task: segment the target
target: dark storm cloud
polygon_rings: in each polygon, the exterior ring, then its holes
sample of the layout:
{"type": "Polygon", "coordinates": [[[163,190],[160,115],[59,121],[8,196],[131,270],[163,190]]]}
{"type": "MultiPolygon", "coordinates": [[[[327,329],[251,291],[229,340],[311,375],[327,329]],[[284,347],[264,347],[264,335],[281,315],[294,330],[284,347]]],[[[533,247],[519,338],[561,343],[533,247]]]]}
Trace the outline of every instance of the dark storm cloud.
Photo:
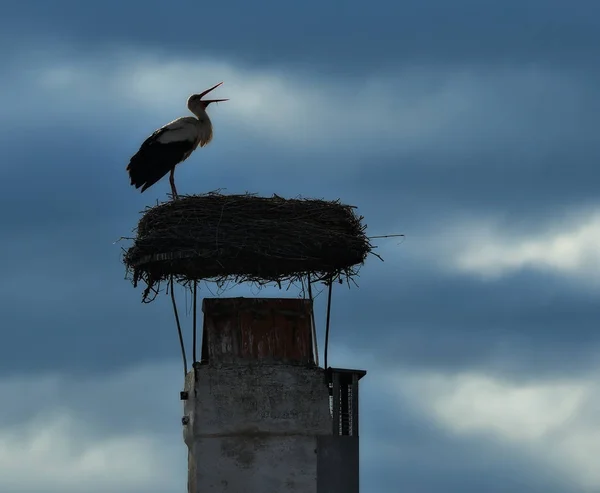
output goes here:
{"type": "MultiPolygon", "coordinates": [[[[3,342],[0,346],[0,373],[58,370],[88,372],[105,371],[144,361],[155,361],[178,356],[176,333],[169,299],[165,297],[150,305],[140,305],[141,291],[133,289],[124,278],[125,271],[120,259],[122,243],[112,244],[121,236],[129,236],[139,217],[139,212],[159,198],[164,201],[168,184],[163,182],[142,195],[129,186],[125,169],[131,143],[107,132],[99,140],[93,131],[56,128],[37,140],[35,147],[18,138],[3,145],[7,165],[0,170],[0,180],[11,185],[0,198],[0,221],[3,227],[3,240],[0,246],[0,255],[3,260],[2,311],[3,342]]],[[[248,165],[247,175],[231,176],[224,158],[225,169],[208,178],[202,176],[202,191],[217,189],[225,183],[229,192],[257,191],[269,194],[275,191],[294,195],[302,191],[302,180],[291,185],[254,187],[244,179],[253,173],[253,157],[245,157],[248,165]]],[[[193,183],[185,183],[189,176],[183,169],[178,182],[181,192],[197,189],[193,183]]],[[[186,301],[180,292],[180,308],[184,317],[186,301]]],[[[194,168],[199,163],[190,161],[185,166],[194,168]]],[[[304,184],[312,180],[306,175],[304,184]]],[[[203,296],[211,296],[206,289],[203,296]]]]}
{"type": "MultiPolygon", "coordinates": [[[[414,248],[438,241],[442,256],[446,238],[431,236],[431,227],[451,220],[458,210],[501,215],[522,232],[552,221],[568,208],[596,202],[598,146],[595,141],[599,102],[595,74],[584,73],[589,60],[595,60],[600,39],[597,2],[580,1],[573,9],[558,1],[456,2],[350,3],[303,3],[295,7],[280,2],[191,4],[178,8],[158,1],[90,5],[68,0],[51,3],[37,0],[7,5],[0,21],[4,37],[34,46],[39,38],[73,44],[71,51],[85,50],[91,65],[103,46],[136,46],[167,53],[223,55],[248,65],[263,63],[320,65],[314,73],[351,72],[402,65],[486,66],[534,62],[567,68],[580,76],[572,94],[541,78],[523,94],[511,85],[516,111],[503,112],[504,103],[482,106],[475,123],[418,149],[374,148],[367,154],[340,157],[335,149],[287,152],[258,142],[240,149],[225,145],[213,147],[219,167],[202,168],[203,158],[193,158],[177,173],[181,191],[212,190],[226,185],[229,192],[245,191],[338,198],[359,206],[373,234],[407,233],[402,245],[385,249],[386,263],[370,257],[356,288],[335,287],[331,339],[332,348],[346,346],[378,360],[362,384],[363,490],[376,493],[469,491],[576,492],[576,487],[539,468],[509,448],[492,448],[484,440],[452,438],[377,386],[391,371],[479,369],[531,378],[579,373],[591,363],[600,341],[594,322],[600,318],[596,294],[552,275],[523,271],[493,282],[439,271],[435,263],[413,255],[414,248]]],[[[140,305],[140,294],[123,277],[118,236],[129,234],[144,206],[164,197],[166,182],[142,196],[130,188],[123,168],[136,145],[127,121],[76,114],[54,121],[41,100],[26,112],[46,122],[42,133],[33,133],[31,121],[3,122],[2,152],[0,210],[2,265],[0,375],[57,372],[80,375],[81,382],[50,396],[108,432],[147,429],[168,433],[171,441],[180,439],[178,389],[179,348],[169,300],[165,295],[151,305],[140,305]],[[154,384],[160,380],[172,394],[127,387],[141,380],[130,379],[95,394],[86,385],[96,376],[143,363],[154,365],[175,360],[173,369],[143,375],[154,384]]],[[[316,303],[322,349],[325,297],[322,293],[316,303]]],[[[21,406],[18,413],[0,415],[9,425],[29,416],[21,406]]],[[[224,295],[253,295],[239,288],[224,295]]],[[[186,299],[179,293],[181,312],[186,310],[186,299]]],[[[260,294],[273,296],[281,293],[271,288],[260,294]]],[[[6,78],[0,83],[3,91],[11,90],[6,78]]],[[[332,349],[330,364],[336,364],[337,353],[332,349]]],[[[183,320],[189,336],[190,317],[183,320]]]]}
{"type": "MultiPolygon", "coordinates": [[[[368,375],[361,382],[361,479],[363,489],[380,493],[397,492],[399,485],[411,491],[432,493],[452,491],[474,492],[479,491],[551,492],[578,491],[555,472],[550,472],[508,445],[482,441],[474,438],[453,436],[442,430],[420,413],[414,411],[413,403],[399,395],[389,384],[390,380],[385,365],[370,363],[368,375]]],[[[17,426],[41,414],[53,416],[57,409],[68,410],[71,418],[88,420],[87,434],[105,438],[152,432],[151,437],[160,439],[161,452],[172,459],[178,456],[176,473],[180,478],[185,476],[185,445],[181,439],[181,405],[177,391],[181,383],[178,365],[153,362],[147,366],[122,372],[105,372],[102,376],[78,375],[71,377],[3,380],[4,389],[35,395],[44,407],[32,407],[26,400],[13,400],[0,410],[0,418],[4,426],[17,426]],[[152,382],[152,392],[148,392],[148,382],[152,382]]]]}
{"type": "MultiPolygon", "coordinates": [[[[344,344],[378,356],[389,364],[409,367],[436,368],[442,371],[472,370],[493,371],[524,378],[555,377],[567,374],[576,374],[594,365],[600,343],[600,336],[596,328],[600,313],[597,301],[597,292],[587,292],[567,284],[558,277],[525,271],[490,283],[459,275],[444,275],[434,271],[404,255],[400,246],[397,254],[401,258],[390,265],[378,264],[371,260],[360,279],[360,289],[350,291],[339,285],[334,295],[332,318],[331,344],[344,344]]],[[[320,327],[324,325],[323,310],[321,306],[320,327]]]]}
{"type": "Polygon", "coordinates": [[[572,6],[560,0],[510,0],[503,2],[467,0],[444,1],[438,0],[400,2],[377,1],[366,4],[353,0],[349,2],[324,2],[310,1],[296,4],[267,1],[253,4],[241,1],[202,3],[185,2],[170,4],[157,0],[94,4],[63,0],[51,3],[39,0],[13,2],[4,9],[1,23],[5,36],[25,38],[51,36],[57,40],[75,44],[87,50],[99,45],[130,45],[159,50],[221,55],[250,64],[317,64],[326,72],[359,72],[367,67],[384,67],[408,63],[475,64],[515,63],[586,64],[595,59],[600,37],[598,4],[593,0],[581,0],[572,6]]]}
{"type": "MultiPolygon", "coordinates": [[[[532,374],[571,371],[586,365],[599,341],[593,323],[600,314],[594,300],[574,288],[539,274],[523,273],[488,284],[466,276],[443,274],[410,255],[411,244],[422,244],[429,225],[450,214],[457,201],[482,199],[489,180],[483,172],[469,172],[469,166],[452,165],[453,173],[465,177],[451,188],[449,175],[445,176],[447,194],[432,192],[424,171],[391,169],[384,175],[375,167],[362,177],[362,187],[355,181],[331,176],[316,183],[310,174],[287,180],[284,172],[256,175],[266,155],[257,149],[246,157],[247,166],[234,176],[230,174],[233,163],[226,153],[218,158],[223,167],[202,178],[202,190],[216,189],[225,182],[231,192],[247,190],[268,194],[338,197],[358,206],[367,219],[371,234],[407,233],[405,243],[386,252],[387,262],[381,263],[372,256],[359,279],[360,290],[337,286],[334,294],[332,343],[344,342],[382,355],[391,365],[428,366],[441,368],[487,368],[501,360],[501,371],[526,371],[532,374]],[[386,186],[395,181],[400,187],[386,186]]],[[[178,357],[176,334],[168,298],[163,296],[154,304],[140,306],[140,293],[123,280],[124,269],[120,262],[120,244],[112,245],[120,235],[128,235],[144,206],[163,196],[169,185],[162,183],[148,195],[140,195],[129,187],[124,170],[128,147],[122,139],[105,134],[100,140],[82,129],[73,141],[60,140],[51,132],[34,147],[24,148],[19,140],[4,149],[11,165],[0,172],[3,182],[16,184],[2,197],[2,220],[7,238],[0,247],[4,260],[3,315],[7,330],[0,351],[2,372],[59,369],[96,372],[140,362],[178,357]]],[[[197,164],[191,161],[180,170],[181,189],[193,190],[198,185],[190,181],[197,164]]],[[[498,195],[488,210],[503,210],[511,205],[498,195]]],[[[303,156],[290,156],[285,166],[301,168],[303,156]]],[[[321,294],[318,303],[321,332],[324,298],[321,294]]],[[[513,166],[512,179],[516,181],[523,171],[513,166]]],[[[442,165],[431,175],[439,179],[442,165]]],[[[438,241],[443,251],[444,237],[428,241],[438,241]]],[[[271,159],[285,159],[275,152],[271,159]]],[[[548,214],[555,214],[548,200],[548,214]]],[[[278,295],[277,289],[262,294],[278,295]]],[[[205,288],[202,296],[212,296],[205,288]]],[[[339,166],[334,160],[327,165],[339,166]]]]}
{"type": "Polygon", "coordinates": [[[350,185],[352,193],[360,196],[362,208],[369,218],[369,223],[379,231],[395,216],[397,229],[400,224],[405,232],[426,227],[442,227],[459,211],[488,215],[498,220],[508,238],[518,232],[522,234],[534,234],[557,222],[564,223],[563,215],[574,209],[590,207],[597,203],[597,184],[600,180],[600,145],[594,143],[583,148],[566,148],[544,153],[539,156],[524,158],[511,152],[476,152],[462,157],[428,156],[423,153],[393,158],[388,157],[364,159],[356,180],[350,185]],[[367,199],[360,191],[363,188],[380,191],[367,199]]]}
{"type": "MultiPolygon", "coordinates": [[[[439,135],[440,142],[416,150],[364,148],[361,154],[336,156],[335,149],[287,150],[246,140],[242,149],[217,144],[181,167],[177,175],[183,193],[227,187],[227,191],[337,198],[358,206],[373,234],[406,233],[405,243],[396,249],[399,260],[381,264],[373,257],[363,271],[360,290],[335,290],[333,338],[343,338],[382,354],[390,363],[444,368],[485,367],[500,356],[508,362],[501,370],[565,371],[585,365],[597,341],[589,321],[599,316],[593,302],[566,285],[552,284],[552,277],[523,273],[488,285],[467,276],[443,274],[422,264],[407,251],[412,242],[423,245],[424,237],[444,248],[444,237],[431,237],[431,230],[452,220],[457,211],[474,210],[481,214],[501,215],[509,226],[525,234],[559,218],[566,207],[587,204],[595,199],[595,184],[600,179],[595,163],[600,154],[593,130],[600,99],[592,89],[592,79],[554,78],[538,92],[529,77],[502,79],[516,97],[509,110],[488,96],[473,118],[488,130],[458,121],[452,135],[439,135]],[[516,340],[521,345],[519,355],[509,354],[516,340]],[[205,158],[219,163],[217,167],[204,167],[205,158]]],[[[49,124],[53,116],[48,114],[33,146],[24,132],[2,141],[6,165],[0,171],[3,183],[11,184],[0,198],[0,217],[7,239],[0,247],[6,261],[3,312],[10,331],[0,349],[2,370],[25,371],[33,367],[14,350],[25,347],[38,369],[56,368],[99,371],[141,361],[172,357],[177,351],[172,314],[166,297],[149,306],[139,306],[140,290],[134,291],[124,280],[117,237],[129,234],[144,207],[163,197],[168,185],[164,182],[142,195],[129,188],[124,168],[136,145],[125,122],[141,122],[144,117],[102,114],[88,120],[84,113],[49,124]]],[[[227,138],[238,143],[231,131],[227,138]]]]}
{"type": "MultiPolygon", "coordinates": [[[[49,371],[37,378],[19,376],[0,378],[0,389],[7,391],[20,391],[24,394],[37,395],[43,406],[31,406],[28,401],[16,399],[5,404],[0,411],[0,429],[30,421],[41,413],[54,417],[56,410],[66,410],[72,418],[93,423],[90,432],[111,435],[120,433],[124,436],[139,433],[166,434],[169,439],[181,432],[181,418],[182,404],[179,397],[179,389],[183,384],[181,365],[174,359],[170,361],[152,361],[145,365],[108,370],[99,374],[93,375],[85,371],[68,373],[49,371]],[[148,392],[148,385],[152,385],[152,392],[148,392]],[[138,412],[143,407],[144,413],[138,412]]],[[[177,445],[177,440],[169,440],[171,444],[177,445]]],[[[182,452],[185,447],[184,443],[180,442],[182,452]]]]}

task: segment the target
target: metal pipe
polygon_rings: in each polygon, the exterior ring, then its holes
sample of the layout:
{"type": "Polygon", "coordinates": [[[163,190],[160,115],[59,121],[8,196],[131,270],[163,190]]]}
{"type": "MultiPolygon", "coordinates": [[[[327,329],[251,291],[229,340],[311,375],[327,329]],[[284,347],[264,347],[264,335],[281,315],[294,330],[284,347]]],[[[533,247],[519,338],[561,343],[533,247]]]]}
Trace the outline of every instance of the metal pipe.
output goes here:
{"type": "Polygon", "coordinates": [[[326,325],[325,342],[324,357],[324,366],[326,370],[328,367],[328,349],[329,341],[330,321],[331,305],[332,291],[333,279],[330,279],[329,283],[328,298],[327,310],[326,325]]]}
{"type": "Polygon", "coordinates": [[[174,285],[173,276],[171,276],[170,281],[170,291],[173,308],[176,321],[179,339],[182,354],[184,369],[184,378],[187,374],[187,361],[184,342],[177,308],[174,293],[174,285]]]}
{"type": "Polygon", "coordinates": [[[308,274],[308,291],[309,297],[311,301],[311,316],[312,334],[314,346],[314,351],[315,361],[318,368],[319,365],[319,358],[317,338],[315,318],[314,311],[314,300],[312,292],[312,286],[310,274],[308,274]]]}

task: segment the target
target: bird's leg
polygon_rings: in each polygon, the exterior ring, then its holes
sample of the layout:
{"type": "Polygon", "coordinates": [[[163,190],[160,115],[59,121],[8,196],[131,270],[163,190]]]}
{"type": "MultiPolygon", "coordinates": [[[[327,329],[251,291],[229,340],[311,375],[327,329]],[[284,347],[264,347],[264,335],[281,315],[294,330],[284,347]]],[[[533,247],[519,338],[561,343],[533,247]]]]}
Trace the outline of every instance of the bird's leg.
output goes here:
{"type": "Polygon", "coordinates": [[[178,196],[174,181],[174,174],[175,168],[174,168],[172,169],[171,170],[169,180],[171,187],[173,199],[177,199],[179,197],[178,196]]]}

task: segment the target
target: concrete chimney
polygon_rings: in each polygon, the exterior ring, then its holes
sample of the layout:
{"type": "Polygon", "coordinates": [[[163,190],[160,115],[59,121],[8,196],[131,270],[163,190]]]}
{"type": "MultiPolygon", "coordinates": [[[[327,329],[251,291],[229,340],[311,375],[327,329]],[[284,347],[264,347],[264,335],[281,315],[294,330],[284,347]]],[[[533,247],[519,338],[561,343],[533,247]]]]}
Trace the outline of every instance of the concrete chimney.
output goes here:
{"type": "Polygon", "coordinates": [[[245,298],[203,299],[204,316],[201,359],[187,375],[182,396],[184,400],[184,439],[188,447],[188,493],[358,493],[358,381],[366,372],[361,370],[323,369],[315,365],[311,323],[312,301],[301,299],[245,298]]]}

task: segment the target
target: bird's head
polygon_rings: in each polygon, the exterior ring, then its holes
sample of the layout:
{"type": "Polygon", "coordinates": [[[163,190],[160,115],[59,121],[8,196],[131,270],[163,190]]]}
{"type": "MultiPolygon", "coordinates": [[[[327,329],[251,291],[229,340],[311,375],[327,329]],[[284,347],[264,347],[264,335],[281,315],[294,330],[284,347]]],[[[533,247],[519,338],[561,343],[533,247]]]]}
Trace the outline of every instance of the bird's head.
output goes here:
{"type": "Polygon", "coordinates": [[[224,83],[221,82],[199,94],[195,94],[189,97],[187,105],[189,110],[197,116],[200,114],[204,113],[209,104],[215,102],[219,102],[228,101],[228,99],[224,99],[202,100],[203,97],[210,92],[224,83]]]}

